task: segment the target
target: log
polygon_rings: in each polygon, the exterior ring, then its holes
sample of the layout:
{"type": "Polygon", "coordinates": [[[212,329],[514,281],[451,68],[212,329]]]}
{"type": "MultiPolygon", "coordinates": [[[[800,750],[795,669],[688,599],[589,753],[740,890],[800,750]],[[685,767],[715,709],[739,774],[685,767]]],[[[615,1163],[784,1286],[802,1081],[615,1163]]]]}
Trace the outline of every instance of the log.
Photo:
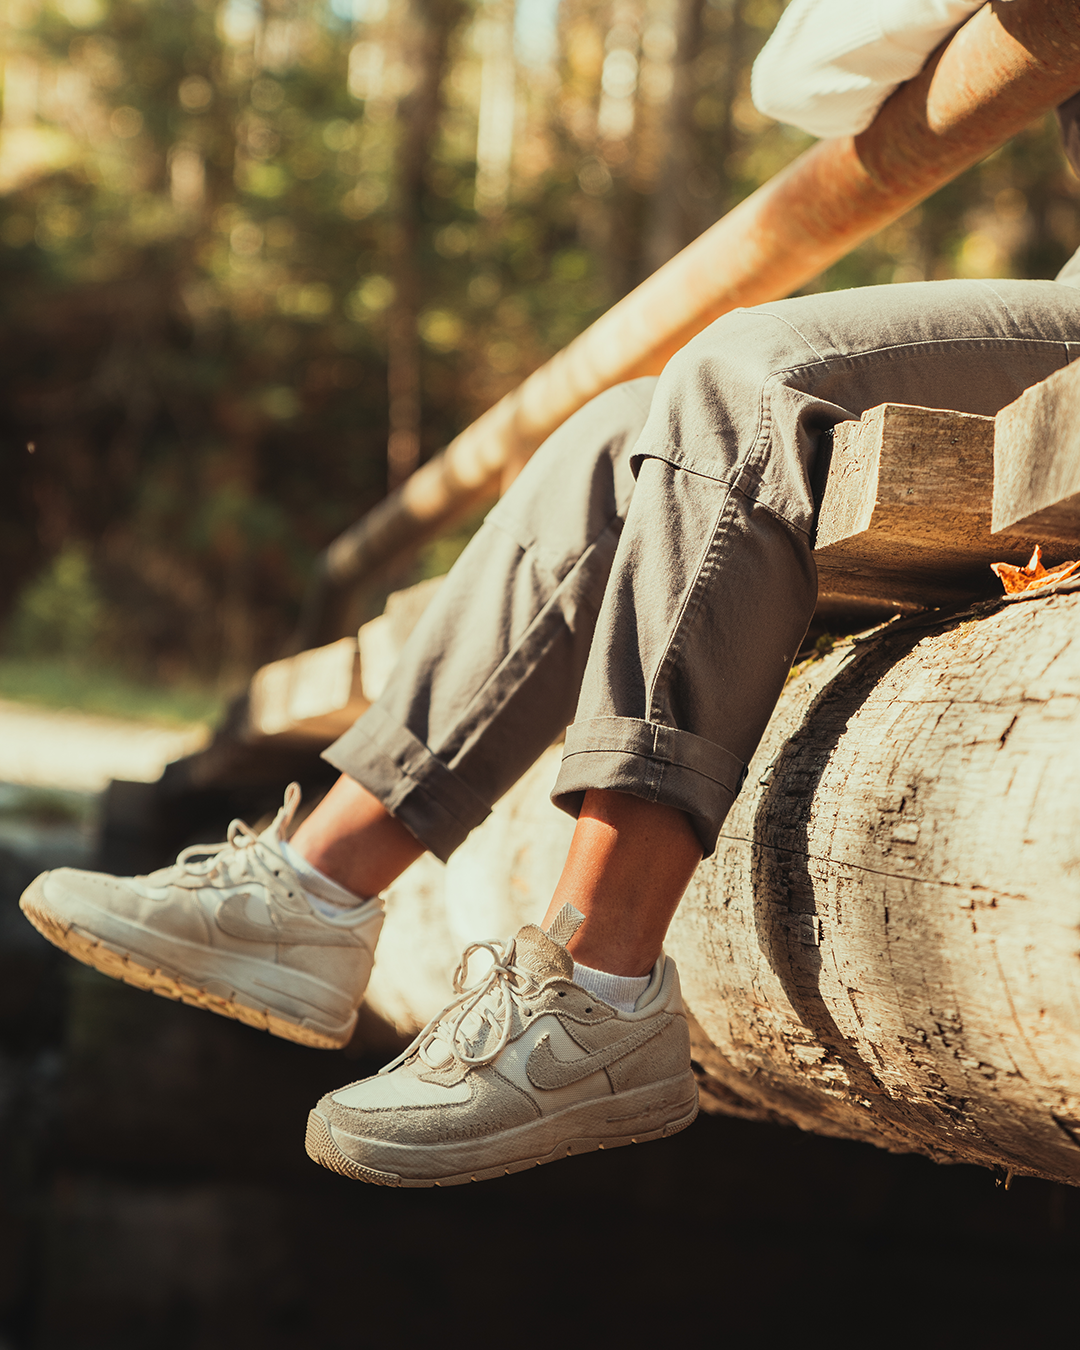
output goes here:
{"type": "Polygon", "coordinates": [[[1073,544],[1080,540],[1080,363],[1073,363],[1026,391],[997,415],[994,445],[994,487],[991,528],[1007,536],[1020,535],[1042,541],[1058,541],[1073,544]]]}
{"type": "Polygon", "coordinates": [[[713,861],[698,870],[668,942],[705,1040],[698,1053],[707,1071],[739,1099],[807,1128],[954,1162],[975,1162],[1080,1185],[1080,900],[1074,818],[1080,787],[1080,655],[1071,639],[1080,613],[1080,596],[1071,593],[944,619],[903,620],[874,640],[845,647],[794,682],[767,731],[713,861]]]}
{"type": "MultiPolygon", "coordinates": [[[[985,603],[960,613],[902,619],[805,667],[789,682],[713,855],[699,867],[668,936],[697,1028],[695,1050],[704,1102],[712,1108],[932,1157],[1080,1184],[1080,866],[1074,815],[1080,788],[1080,646],[1072,640],[1080,617],[1080,593],[985,603]]],[[[559,756],[553,748],[445,866],[425,857],[393,887],[368,1004],[405,1032],[424,1022],[449,995],[449,972],[464,941],[510,932],[542,914],[565,853],[572,823],[546,801],[559,756]]]]}

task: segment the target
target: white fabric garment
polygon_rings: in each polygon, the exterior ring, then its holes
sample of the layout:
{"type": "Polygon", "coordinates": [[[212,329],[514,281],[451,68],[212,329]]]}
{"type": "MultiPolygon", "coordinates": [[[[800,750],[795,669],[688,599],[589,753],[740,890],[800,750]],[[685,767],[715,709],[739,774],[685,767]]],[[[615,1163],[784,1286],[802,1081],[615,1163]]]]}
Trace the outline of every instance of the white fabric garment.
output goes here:
{"type": "Polygon", "coordinates": [[[934,48],[982,6],[983,0],[792,0],[754,65],[751,84],[752,100],[760,112],[820,137],[858,134],[870,124],[883,102],[898,85],[917,74],[934,48]]]}

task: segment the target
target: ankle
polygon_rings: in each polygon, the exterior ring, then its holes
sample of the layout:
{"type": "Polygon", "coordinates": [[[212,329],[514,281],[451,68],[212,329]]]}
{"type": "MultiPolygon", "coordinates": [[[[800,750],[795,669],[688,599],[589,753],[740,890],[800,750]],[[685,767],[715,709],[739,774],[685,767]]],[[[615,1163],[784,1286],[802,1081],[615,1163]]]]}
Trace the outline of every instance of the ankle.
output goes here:
{"type": "Polygon", "coordinates": [[[688,817],[680,810],[615,791],[591,789],[586,793],[566,862],[544,922],[552,920],[564,903],[570,903],[586,917],[567,946],[577,961],[617,976],[640,977],[647,975],[659,956],[668,924],[701,856],[701,846],[688,817]]]}
{"type": "Polygon", "coordinates": [[[279,846],[282,857],[296,874],[309,899],[320,912],[332,914],[343,909],[353,908],[373,897],[357,893],[341,885],[337,881],[315,866],[288,841],[282,840],[279,846]]]}
{"type": "Polygon", "coordinates": [[[591,926],[588,915],[575,937],[566,945],[575,962],[585,967],[617,978],[648,978],[661,952],[660,944],[644,940],[634,933],[616,930],[594,920],[591,926]]]}
{"type": "Polygon", "coordinates": [[[290,844],[311,866],[340,886],[359,896],[373,896],[387,888],[425,850],[420,841],[371,794],[359,784],[343,775],[290,838],[290,844]]]}

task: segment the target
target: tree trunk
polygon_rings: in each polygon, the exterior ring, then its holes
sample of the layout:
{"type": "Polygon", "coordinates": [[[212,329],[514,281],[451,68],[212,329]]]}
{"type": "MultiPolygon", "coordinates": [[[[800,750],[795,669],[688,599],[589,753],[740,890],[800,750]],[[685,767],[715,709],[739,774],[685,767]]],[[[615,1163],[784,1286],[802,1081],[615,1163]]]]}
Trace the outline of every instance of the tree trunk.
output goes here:
{"type": "Polygon", "coordinates": [[[652,196],[645,248],[646,275],[656,270],[688,244],[701,232],[697,219],[692,217],[687,202],[687,181],[697,162],[699,137],[693,114],[697,86],[694,65],[702,46],[702,16],[705,0],[679,0],[675,14],[676,48],[672,64],[672,91],[666,107],[665,152],[655,192],[652,196]]]}
{"type": "MultiPolygon", "coordinates": [[[[1080,783],[1080,645],[1072,640],[1080,614],[1080,593],[992,604],[950,618],[932,614],[890,625],[882,634],[838,648],[789,682],[713,856],[699,868],[668,937],[699,1032],[695,1049],[706,1106],[949,1161],[977,1163],[1080,1185],[1080,856],[1075,819],[1080,783]]],[[[368,1003],[405,1029],[427,1019],[448,995],[448,973],[464,939],[504,932],[541,915],[564,856],[571,823],[545,801],[559,756],[553,749],[444,868],[425,858],[395,885],[368,1003]]]]}
{"type": "Polygon", "coordinates": [[[437,135],[442,104],[441,88],[446,66],[449,36],[461,12],[457,0],[411,0],[401,21],[400,43],[404,62],[410,71],[413,86],[398,106],[399,135],[390,254],[395,297],[388,318],[388,394],[389,398],[388,489],[392,490],[415,470],[420,460],[421,404],[420,341],[417,327],[424,293],[420,259],[427,171],[432,147],[437,135]]]}

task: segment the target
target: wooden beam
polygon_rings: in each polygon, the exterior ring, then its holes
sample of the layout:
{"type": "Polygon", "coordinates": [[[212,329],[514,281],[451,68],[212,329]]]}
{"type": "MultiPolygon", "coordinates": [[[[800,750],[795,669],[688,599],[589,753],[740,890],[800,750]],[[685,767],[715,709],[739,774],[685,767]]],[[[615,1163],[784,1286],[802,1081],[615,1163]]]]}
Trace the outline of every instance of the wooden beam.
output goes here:
{"type": "Polygon", "coordinates": [[[868,411],[861,420],[839,423],[834,430],[833,447],[814,545],[822,598],[844,595],[926,606],[944,605],[995,586],[989,566],[994,561],[1023,561],[1029,540],[993,538],[990,529],[994,459],[994,418],[898,404],[884,404],[868,411]]]}
{"type": "Polygon", "coordinates": [[[342,734],[383,692],[404,643],[443,582],[441,575],[391,594],[383,614],[364,625],[355,638],[347,638],[267,664],[252,676],[240,738],[247,744],[277,742],[322,748],[342,734]]]}
{"type": "Polygon", "coordinates": [[[1021,534],[1044,545],[1052,541],[1074,545],[1080,542],[1080,362],[1073,363],[1031,388],[997,415],[994,445],[994,487],[991,529],[1006,536],[1021,534]]]}
{"type": "Polygon", "coordinates": [[[362,690],[358,646],[356,638],[344,638],[325,646],[305,651],[262,667],[253,677],[248,696],[247,722],[242,739],[248,742],[269,739],[312,742],[324,745],[348,728],[369,704],[362,690]]]}

